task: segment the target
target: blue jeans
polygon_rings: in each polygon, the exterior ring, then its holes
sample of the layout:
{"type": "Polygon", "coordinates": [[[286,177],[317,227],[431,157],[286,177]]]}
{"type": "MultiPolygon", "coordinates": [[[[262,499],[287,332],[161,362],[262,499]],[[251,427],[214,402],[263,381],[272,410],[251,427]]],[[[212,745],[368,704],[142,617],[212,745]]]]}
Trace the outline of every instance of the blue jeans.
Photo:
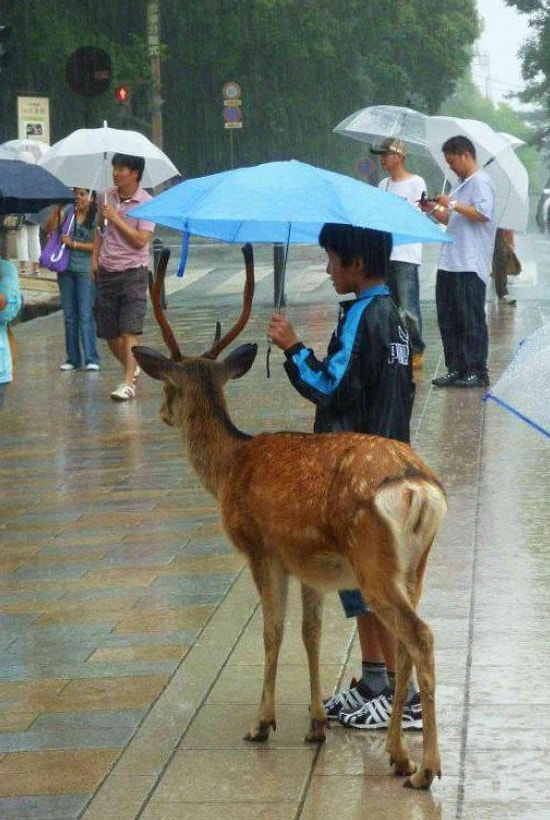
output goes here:
{"type": "Polygon", "coordinates": [[[420,304],[419,268],[418,264],[400,261],[391,261],[386,282],[392,296],[399,309],[401,315],[405,318],[410,336],[411,349],[413,353],[423,353],[425,345],[422,339],[422,320],[420,304]]]}
{"type": "Polygon", "coordinates": [[[356,617],[365,614],[370,611],[368,605],[365,601],[360,590],[358,589],[351,590],[339,590],[338,592],[345,614],[347,618],[356,617]]]}
{"type": "Polygon", "coordinates": [[[77,368],[82,365],[81,346],[85,364],[99,364],[99,358],[97,350],[95,321],[93,315],[93,309],[95,298],[95,286],[91,279],[89,273],[78,273],[69,270],[58,274],[58,282],[64,319],[67,362],[77,368]]]}
{"type": "Polygon", "coordinates": [[[438,269],[436,280],[436,304],[438,321],[443,347],[446,367],[450,371],[456,371],[462,374],[473,373],[483,378],[487,377],[488,339],[488,331],[485,312],[486,285],[475,272],[450,272],[438,269]]]}

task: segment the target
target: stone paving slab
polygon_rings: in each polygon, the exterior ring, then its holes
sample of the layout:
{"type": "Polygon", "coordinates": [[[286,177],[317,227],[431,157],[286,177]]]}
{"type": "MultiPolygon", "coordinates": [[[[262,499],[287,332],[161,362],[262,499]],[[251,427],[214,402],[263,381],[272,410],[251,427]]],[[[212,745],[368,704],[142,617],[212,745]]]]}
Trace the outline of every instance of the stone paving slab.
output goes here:
{"type": "MultiPolygon", "coordinates": [[[[308,693],[296,595],[292,595],[278,689],[278,731],[264,749],[240,739],[255,715],[261,684],[261,617],[250,575],[221,532],[213,500],[198,485],[187,464],[178,435],[159,421],[160,385],[142,378],[137,401],[121,407],[108,399],[118,374],[104,347],[100,373],[58,373],[64,350],[61,316],[53,314],[16,327],[19,347],[18,373],[0,420],[2,515],[0,537],[0,818],[117,820],[208,817],[324,820],[328,817],[417,818],[540,818],[548,816],[545,717],[550,697],[546,622],[550,613],[550,587],[547,580],[550,470],[548,442],[491,403],[482,405],[479,392],[433,391],[429,379],[443,366],[433,302],[423,303],[427,346],[425,371],[419,375],[413,421],[414,445],[446,483],[450,512],[431,556],[422,608],[437,635],[438,706],[444,774],[429,794],[412,794],[391,776],[380,735],[333,728],[323,749],[304,747],[308,693]]],[[[271,285],[267,274],[243,341],[260,341],[260,356],[248,377],[228,386],[228,400],[236,423],[248,431],[311,428],[312,410],[288,385],[277,350],[271,354],[271,380],[265,377],[265,333],[271,285]]],[[[186,288],[170,292],[168,315],[185,350],[198,353],[210,344],[216,319],[228,327],[236,313],[235,270],[215,267],[215,298],[198,299],[208,279],[198,274],[186,288]]],[[[492,378],[506,365],[521,339],[550,316],[550,277],[526,260],[528,275],[515,310],[489,302],[492,378]]],[[[357,673],[359,653],[350,624],[343,620],[335,595],[326,603],[322,676],[327,692],[357,673]]],[[[294,291],[289,310],[307,341],[323,346],[335,319],[334,299],[325,281],[319,291],[294,291]]],[[[160,333],[148,317],[146,343],[163,348],[160,333]]],[[[307,273],[307,287],[314,285],[320,266],[314,263],[307,273]]],[[[418,758],[420,736],[410,742],[418,758]]]]}

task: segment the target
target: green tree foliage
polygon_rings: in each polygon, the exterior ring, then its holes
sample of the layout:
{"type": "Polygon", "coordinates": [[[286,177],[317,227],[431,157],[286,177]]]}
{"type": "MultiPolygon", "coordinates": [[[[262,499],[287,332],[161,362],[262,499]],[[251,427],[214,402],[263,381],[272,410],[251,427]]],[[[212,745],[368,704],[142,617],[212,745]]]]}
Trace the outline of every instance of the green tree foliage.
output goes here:
{"type": "MultiPolygon", "coordinates": [[[[199,0],[161,0],[164,148],[186,176],[213,172],[230,166],[232,143],[235,165],[292,157],[346,171],[357,155],[356,145],[331,133],[336,123],[358,108],[381,103],[412,106],[434,114],[469,66],[472,47],[479,33],[475,0],[463,0],[459,5],[434,0],[199,0]],[[230,133],[224,128],[222,88],[227,81],[237,81],[241,87],[243,128],[230,133]]],[[[83,0],[69,6],[57,0],[0,3],[0,22],[13,28],[14,59],[4,71],[0,85],[0,103],[6,115],[0,126],[0,136],[5,140],[16,135],[15,100],[18,93],[50,97],[53,141],[78,127],[98,127],[103,121],[148,132],[151,115],[151,73],[146,40],[146,0],[107,2],[83,0]],[[70,54],[84,44],[102,48],[113,57],[113,88],[99,98],[83,98],[70,92],[65,82],[65,63],[70,54]],[[123,118],[111,92],[118,80],[132,85],[132,105],[123,118]]]]}
{"type": "Polygon", "coordinates": [[[85,97],[72,93],[65,80],[66,60],[81,46],[88,45],[104,49],[112,58],[112,89],[118,80],[147,80],[150,76],[145,33],[145,3],[105,3],[82,0],[70,5],[60,0],[27,0],[19,3],[4,3],[0,11],[0,22],[13,28],[10,42],[11,60],[3,71],[0,86],[0,103],[5,114],[0,127],[2,139],[17,137],[16,100],[17,95],[46,96],[50,99],[51,133],[52,141],[58,140],[77,127],[100,127],[105,119],[112,125],[119,118],[120,106],[116,103],[112,90],[96,97],[85,97]]]}
{"type": "Polygon", "coordinates": [[[539,144],[547,137],[550,129],[547,124],[550,107],[550,10],[547,0],[506,0],[507,5],[515,8],[521,13],[527,15],[532,33],[528,40],[522,47],[520,53],[522,60],[522,73],[526,83],[526,89],[519,95],[521,100],[526,103],[533,103],[540,106],[542,117],[534,120],[537,127],[539,144]]]}
{"type": "Polygon", "coordinates": [[[178,21],[165,35],[170,57],[164,68],[165,86],[172,89],[179,79],[180,113],[174,120],[166,110],[166,133],[170,145],[178,141],[182,167],[189,173],[216,171],[230,164],[229,137],[222,120],[222,86],[231,79],[241,84],[243,129],[233,133],[236,165],[292,157],[339,169],[348,169],[357,149],[332,133],[334,126],[352,111],[371,104],[412,104],[434,112],[469,64],[470,49],[479,32],[474,1],[465,0],[460,10],[441,11],[442,3],[431,0],[379,0],[375,3],[362,0],[207,0],[202,4],[187,4],[184,13],[177,17],[178,0],[164,1],[165,16],[178,21]]]}

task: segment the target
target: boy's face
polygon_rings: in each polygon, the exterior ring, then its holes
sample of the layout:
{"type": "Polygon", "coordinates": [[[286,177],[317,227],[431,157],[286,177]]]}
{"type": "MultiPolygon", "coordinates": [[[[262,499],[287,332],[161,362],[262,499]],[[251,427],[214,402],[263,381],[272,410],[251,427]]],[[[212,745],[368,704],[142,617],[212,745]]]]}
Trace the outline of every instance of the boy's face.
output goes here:
{"type": "Polygon", "coordinates": [[[328,259],[326,271],[332,281],[335,291],[339,294],[344,294],[352,292],[357,292],[358,274],[363,267],[361,260],[357,259],[353,260],[350,265],[344,266],[340,258],[334,251],[328,250],[327,255],[328,259]]]}

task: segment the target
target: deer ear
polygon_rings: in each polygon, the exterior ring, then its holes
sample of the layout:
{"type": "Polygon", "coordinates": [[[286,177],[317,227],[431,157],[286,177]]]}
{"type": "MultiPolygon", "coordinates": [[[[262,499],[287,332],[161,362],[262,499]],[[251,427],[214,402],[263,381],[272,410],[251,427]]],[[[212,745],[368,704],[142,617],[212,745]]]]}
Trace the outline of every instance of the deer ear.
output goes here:
{"type": "Polygon", "coordinates": [[[246,374],[251,367],[256,357],[258,347],[257,344],[245,344],[240,346],[229,354],[223,361],[224,368],[227,373],[229,378],[233,379],[237,379],[246,374]]]}
{"type": "Polygon", "coordinates": [[[157,351],[151,348],[144,346],[133,346],[132,352],[136,360],[143,371],[152,378],[162,381],[166,379],[169,372],[174,369],[175,365],[173,361],[157,351]]]}

